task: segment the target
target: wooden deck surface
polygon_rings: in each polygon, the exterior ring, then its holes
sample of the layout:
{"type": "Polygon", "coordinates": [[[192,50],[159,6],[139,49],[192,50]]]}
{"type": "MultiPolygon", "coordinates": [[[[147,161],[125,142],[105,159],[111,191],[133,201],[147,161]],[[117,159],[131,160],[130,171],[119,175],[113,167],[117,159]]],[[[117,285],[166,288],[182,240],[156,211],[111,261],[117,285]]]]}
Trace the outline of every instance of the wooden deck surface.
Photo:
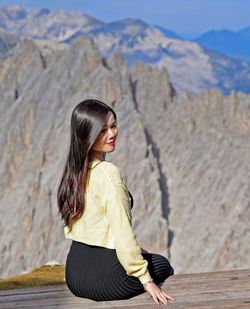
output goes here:
{"type": "MultiPolygon", "coordinates": [[[[162,287],[169,295],[175,297],[175,301],[170,303],[166,308],[207,308],[211,309],[232,308],[250,308],[250,269],[245,270],[240,270],[193,274],[177,275],[169,278],[162,287]]],[[[60,308],[65,309],[96,308],[129,309],[133,308],[144,309],[153,309],[157,308],[152,299],[147,292],[134,298],[127,300],[104,302],[96,302],[76,297],[67,289],[66,285],[59,286],[53,286],[25,289],[0,291],[0,308],[21,308],[56,309],[60,308]]]]}

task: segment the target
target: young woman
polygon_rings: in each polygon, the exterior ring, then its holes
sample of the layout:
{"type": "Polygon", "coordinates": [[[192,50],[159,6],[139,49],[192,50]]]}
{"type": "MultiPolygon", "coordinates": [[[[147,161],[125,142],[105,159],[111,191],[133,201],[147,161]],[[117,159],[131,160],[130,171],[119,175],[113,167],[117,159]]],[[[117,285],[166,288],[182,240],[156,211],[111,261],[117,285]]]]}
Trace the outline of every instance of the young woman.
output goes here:
{"type": "Polygon", "coordinates": [[[114,164],[105,160],[105,153],[114,151],[118,131],[116,121],[116,115],[113,109],[101,101],[90,99],[78,104],[73,111],[71,121],[71,140],[69,152],[58,192],[58,207],[65,225],[64,230],[66,238],[73,239],[66,261],[66,284],[74,295],[98,301],[126,299],[142,293],[146,290],[153,298],[156,304],[165,304],[174,299],[161,290],[157,285],[174,273],[173,269],[167,259],[161,255],[149,253],[138,246],[131,224],[131,209],[133,205],[133,199],[119,170],[114,164]]]}

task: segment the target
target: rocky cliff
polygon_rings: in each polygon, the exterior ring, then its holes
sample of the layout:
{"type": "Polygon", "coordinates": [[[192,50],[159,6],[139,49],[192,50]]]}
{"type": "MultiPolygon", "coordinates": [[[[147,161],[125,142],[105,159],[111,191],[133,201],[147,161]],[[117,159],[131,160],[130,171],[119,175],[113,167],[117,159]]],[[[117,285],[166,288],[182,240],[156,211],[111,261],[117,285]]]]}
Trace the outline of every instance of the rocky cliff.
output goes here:
{"type": "Polygon", "coordinates": [[[39,265],[53,259],[64,263],[70,242],[64,239],[62,225],[56,203],[56,194],[68,148],[70,115],[74,106],[85,97],[97,97],[114,106],[118,116],[119,137],[116,150],[106,158],[118,165],[126,178],[129,189],[134,196],[133,223],[140,246],[168,255],[177,273],[248,267],[250,260],[249,230],[250,210],[250,138],[250,97],[244,94],[232,92],[228,97],[215,90],[201,92],[195,100],[185,91],[180,99],[170,82],[167,70],[153,68],[136,62],[130,71],[128,65],[118,53],[104,59],[91,38],[80,37],[70,45],[46,41],[21,40],[0,62],[0,97],[1,101],[0,142],[1,155],[0,170],[0,250],[1,254],[0,277],[8,276],[39,265]]]}

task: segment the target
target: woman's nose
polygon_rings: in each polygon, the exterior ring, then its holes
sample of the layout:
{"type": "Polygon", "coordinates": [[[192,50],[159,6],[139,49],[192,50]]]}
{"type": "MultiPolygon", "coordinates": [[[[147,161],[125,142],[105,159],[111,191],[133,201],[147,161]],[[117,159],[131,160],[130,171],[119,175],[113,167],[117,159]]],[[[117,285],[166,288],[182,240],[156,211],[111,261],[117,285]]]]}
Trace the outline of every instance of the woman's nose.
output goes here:
{"type": "Polygon", "coordinates": [[[109,137],[113,137],[116,136],[116,130],[113,130],[111,127],[109,130],[109,137]]]}

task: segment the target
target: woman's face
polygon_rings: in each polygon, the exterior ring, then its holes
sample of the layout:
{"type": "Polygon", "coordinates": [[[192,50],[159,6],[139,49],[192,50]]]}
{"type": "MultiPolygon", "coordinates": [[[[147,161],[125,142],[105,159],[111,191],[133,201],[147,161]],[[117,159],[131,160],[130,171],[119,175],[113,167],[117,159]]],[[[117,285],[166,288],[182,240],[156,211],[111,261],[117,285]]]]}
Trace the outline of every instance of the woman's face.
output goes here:
{"type": "Polygon", "coordinates": [[[105,152],[111,152],[115,150],[115,141],[118,134],[118,130],[116,126],[116,122],[114,116],[112,112],[108,112],[107,120],[100,133],[96,140],[91,149],[91,152],[94,156],[94,154],[99,157],[105,152]]]}

